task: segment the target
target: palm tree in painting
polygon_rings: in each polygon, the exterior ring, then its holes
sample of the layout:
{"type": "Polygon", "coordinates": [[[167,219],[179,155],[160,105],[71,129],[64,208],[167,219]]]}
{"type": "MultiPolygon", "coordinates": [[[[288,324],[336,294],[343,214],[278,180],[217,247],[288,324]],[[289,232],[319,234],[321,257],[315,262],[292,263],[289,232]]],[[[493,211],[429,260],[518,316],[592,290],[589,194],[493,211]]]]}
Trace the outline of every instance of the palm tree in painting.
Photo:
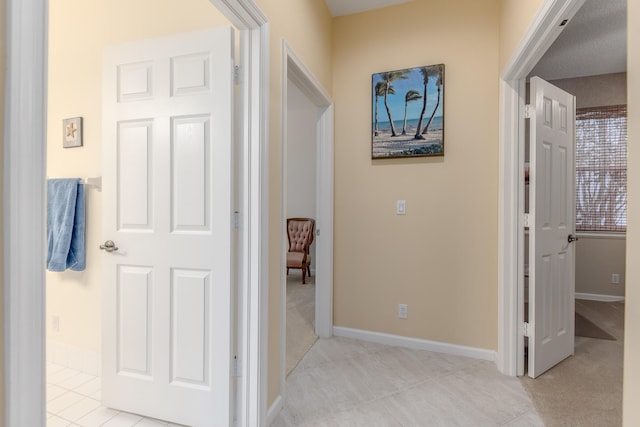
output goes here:
{"type": "Polygon", "coordinates": [[[393,94],[392,89],[393,89],[392,82],[399,79],[407,79],[408,70],[398,70],[400,71],[385,72],[380,74],[385,89],[384,94],[384,102],[387,113],[389,120],[391,131],[391,136],[393,137],[397,136],[394,124],[391,113],[388,103],[388,95],[393,94]]]}
{"type": "Polygon", "coordinates": [[[438,94],[437,102],[429,119],[422,132],[423,135],[427,133],[428,129],[439,106],[441,97],[442,79],[442,70],[438,67],[439,71],[437,77],[436,85],[437,87],[437,96],[438,94]]]}
{"type": "Polygon", "coordinates": [[[427,87],[429,80],[429,78],[434,76],[439,72],[439,67],[431,67],[425,66],[423,67],[419,67],[419,70],[422,75],[423,79],[423,104],[420,116],[418,122],[416,130],[415,139],[424,139],[421,133],[422,127],[422,123],[426,109],[427,103],[427,87]]]}
{"type": "MultiPolygon", "coordinates": [[[[375,109],[374,118],[375,123],[374,126],[374,136],[378,136],[378,102],[379,98],[384,96],[386,88],[386,83],[382,81],[378,81],[375,86],[375,98],[374,111],[375,109]]],[[[390,94],[395,94],[395,90],[392,86],[389,91],[390,94]]]]}
{"type": "Polygon", "coordinates": [[[405,97],[405,104],[404,119],[403,124],[402,135],[406,135],[406,127],[407,117],[408,103],[419,99],[423,97],[422,96],[417,90],[411,89],[406,92],[405,97]]]}

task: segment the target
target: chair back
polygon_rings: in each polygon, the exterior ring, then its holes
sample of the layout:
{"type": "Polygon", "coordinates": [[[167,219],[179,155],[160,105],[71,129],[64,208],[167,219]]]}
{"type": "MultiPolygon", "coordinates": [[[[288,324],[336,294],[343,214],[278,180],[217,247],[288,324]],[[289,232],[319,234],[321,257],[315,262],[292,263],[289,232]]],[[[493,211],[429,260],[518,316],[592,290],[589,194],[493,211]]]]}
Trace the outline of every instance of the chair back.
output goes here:
{"type": "Polygon", "coordinates": [[[308,254],[309,248],[313,240],[313,236],[315,224],[315,220],[310,218],[287,218],[287,230],[289,245],[289,252],[302,252],[308,254]]]}

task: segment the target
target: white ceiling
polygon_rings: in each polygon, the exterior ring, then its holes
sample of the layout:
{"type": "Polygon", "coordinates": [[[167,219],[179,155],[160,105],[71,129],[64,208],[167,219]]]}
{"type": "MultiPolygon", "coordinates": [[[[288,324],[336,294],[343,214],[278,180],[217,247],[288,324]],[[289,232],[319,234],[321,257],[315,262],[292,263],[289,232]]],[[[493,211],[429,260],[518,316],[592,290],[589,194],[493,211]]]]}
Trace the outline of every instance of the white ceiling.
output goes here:
{"type": "Polygon", "coordinates": [[[584,5],[569,22],[563,31],[529,75],[536,75],[548,80],[573,77],[598,75],[626,71],[627,0],[587,0],[584,5]]]}
{"type": "MultiPolygon", "coordinates": [[[[539,62],[530,75],[536,75],[549,80],[564,78],[595,75],[626,71],[626,28],[627,0],[586,0],[585,4],[570,21],[558,38],[539,62]]],[[[325,0],[333,16],[347,15],[407,2],[413,0],[325,0]]]]}
{"type": "Polygon", "coordinates": [[[407,2],[413,0],[325,0],[326,3],[331,13],[334,17],[352,14],[374,9],[380,8],[407,2]]]}

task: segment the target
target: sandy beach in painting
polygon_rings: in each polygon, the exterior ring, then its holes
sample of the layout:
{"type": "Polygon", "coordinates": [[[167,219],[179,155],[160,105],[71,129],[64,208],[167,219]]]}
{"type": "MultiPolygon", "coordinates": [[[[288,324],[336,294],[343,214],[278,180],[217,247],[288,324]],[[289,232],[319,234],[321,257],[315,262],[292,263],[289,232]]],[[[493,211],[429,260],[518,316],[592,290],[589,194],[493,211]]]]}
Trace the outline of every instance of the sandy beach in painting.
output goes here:
{"type": "Polygon", "coordinates": [[[372,158],[378,158],[402,156],[443,155],[442,139],[443,141],[443,128],[430,130],[424,136],[425,140],[413,139],[416,131],[415,126],[408,126],[406,135],[401,135],[401,128],[396,130],[398,135],[392,138],[390,129],[380,129],[377,136],[372,136],[372,158]]]}

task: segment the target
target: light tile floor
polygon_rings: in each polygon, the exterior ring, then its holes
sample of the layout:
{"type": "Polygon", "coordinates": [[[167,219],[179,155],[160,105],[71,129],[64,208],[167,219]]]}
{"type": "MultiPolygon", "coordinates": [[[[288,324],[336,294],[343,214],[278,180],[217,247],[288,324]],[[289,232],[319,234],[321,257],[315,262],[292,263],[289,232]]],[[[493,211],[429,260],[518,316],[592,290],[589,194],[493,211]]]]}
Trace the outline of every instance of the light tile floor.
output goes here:
{"type": "Polygon", "coordinates": [[[47,407],[47,427],[61,427],[65,426],[82,427],[96,427],[100,426],[109,427],[180,427],[178,425],[137,415],[110,409],[101,405],[101,381],[99,377],[86,374],[57,364],[47,363],[47,387],[46,391],[47,407]]]}
{"type": "MultiPolygon", "coordinates": [[[[287,379],[287,396],[285,407],[271,426],[389,427],[393,426],[416,427],[422,426],[507,427],[545,427],[518,379],[501,375],[491,362],[334,337],[329,339],[320,339],[305,356],[287,379]]],[[[103,407],[100,402],[100,378],[58,365],[48,363],[47,368],[47,427],[69,426],[100,427],[180,427],[173,424],[103,407]]]]}
{"type": "Polygon", "coordinates": [[[545,427],[530,399],[517,378],[505,376],[499,373],[494,363],[425,351],[394,347],[337,337],[327,339],[319,339],[287,378],[285,406],[272,425],[276,427],[293,426],[345,426],[389,427],[393,426],[416,427],[420,426],[545,427]]]}

